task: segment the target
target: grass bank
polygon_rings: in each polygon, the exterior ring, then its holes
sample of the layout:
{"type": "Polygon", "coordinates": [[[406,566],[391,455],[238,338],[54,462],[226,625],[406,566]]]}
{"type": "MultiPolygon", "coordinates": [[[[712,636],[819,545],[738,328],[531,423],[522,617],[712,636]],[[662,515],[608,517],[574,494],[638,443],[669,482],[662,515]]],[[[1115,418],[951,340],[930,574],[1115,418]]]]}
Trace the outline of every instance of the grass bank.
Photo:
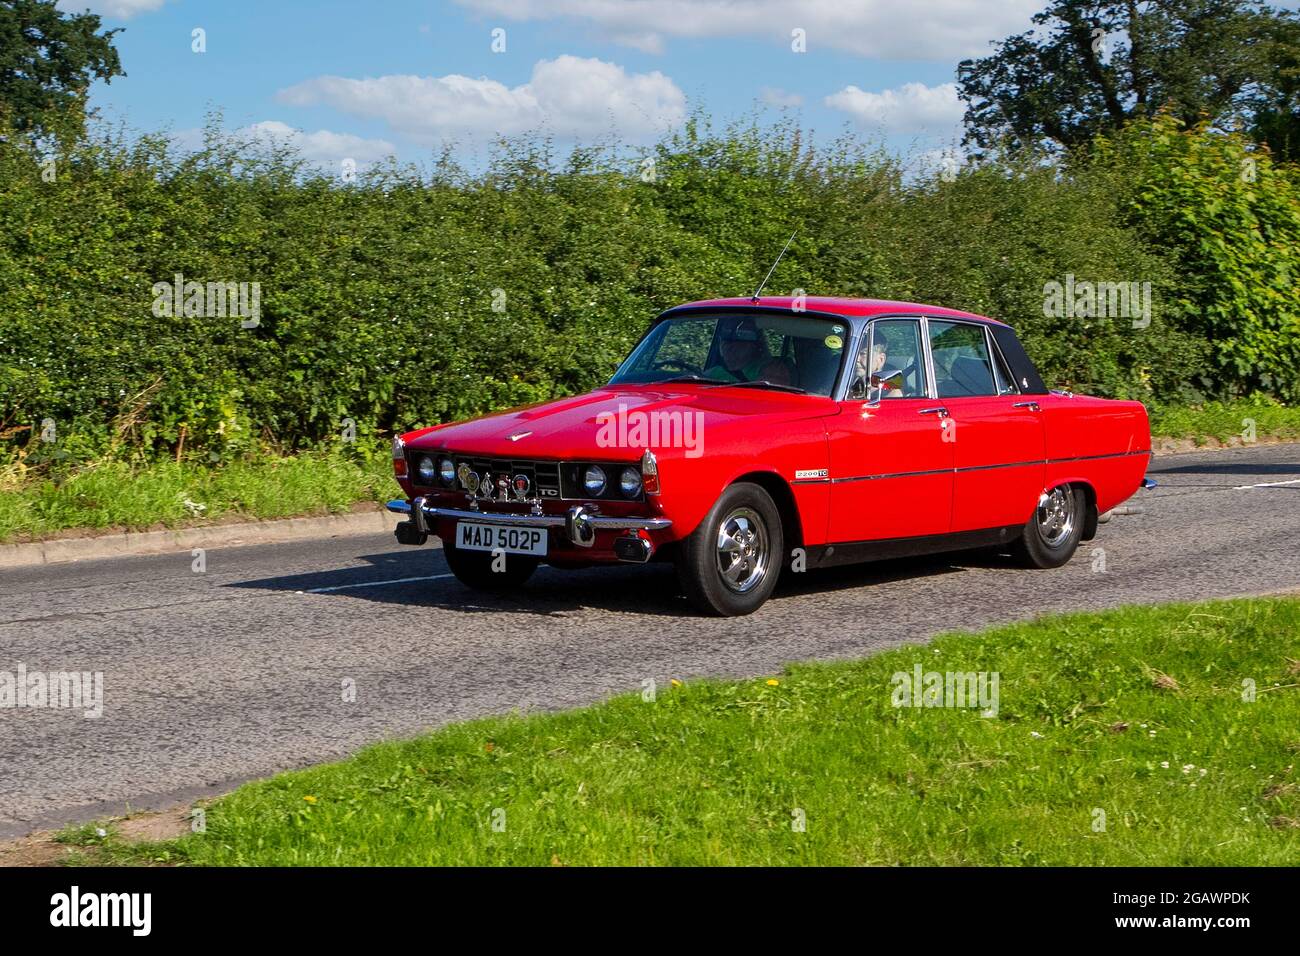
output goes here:
{"type": "Polygon", "coordinates": [[[99,838],[94,852],[127,861],[227,865],[443,865],[759,864],[1294,865],[1300,854],[1300,599],[1259,599],[1061,616],[895,650],[857,662],[795,666],[774,679],[660,685],[652,701],[633,693],[596,706],[552,715],[495,718],[447,727],[415,740],[372,746],[348,761],[282,775],[244,787],[206,807],[206,831],[169,842],[127,846],[99,838]],[[996,716],[968,708],[895,706],[896,674],[924,671],[998,674],[996,716]]]}
{"type": "Polygon", "coordinates": [[[1153,408],[1150,415],[1153,438],[1189,439],[1200,445],[1212,439],[1225,443],[1230,439],[1266,441],[1300,441],[1300,408],[1273,403],[1235,402],[1213,402],[1197,406],[1169,406],[1153,408]]]}
{"type": "Polygon", "coordinates": [[[72,529],[92,530],[116,528],[136,530],[200,523],[236,516],[267,519],[349,511],[358,502],[383,500],[397,490],[387,460],[375,465],[342,455],[311,454],[289,457],[230,462],[215,466],[169,462],[138,466],[108,462],[78,471],[61,480],[38,480],[0,491],[0,542],[39,539],[72,529]]]}

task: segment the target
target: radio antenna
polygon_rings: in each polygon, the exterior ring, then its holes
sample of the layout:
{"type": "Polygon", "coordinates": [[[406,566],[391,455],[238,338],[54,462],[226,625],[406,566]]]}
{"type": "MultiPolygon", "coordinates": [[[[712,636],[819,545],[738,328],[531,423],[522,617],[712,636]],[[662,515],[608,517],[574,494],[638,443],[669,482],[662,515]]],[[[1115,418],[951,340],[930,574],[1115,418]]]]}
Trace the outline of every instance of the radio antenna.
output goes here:
{"type": "Polygon", "coordinates": [[[759,302],[761,291],[765,286],[793,240],[798,231],[796,230],[787,241],[781,252],[777,257],[763,280],[755,291],[751,299],[752,304],[759,302]]]}

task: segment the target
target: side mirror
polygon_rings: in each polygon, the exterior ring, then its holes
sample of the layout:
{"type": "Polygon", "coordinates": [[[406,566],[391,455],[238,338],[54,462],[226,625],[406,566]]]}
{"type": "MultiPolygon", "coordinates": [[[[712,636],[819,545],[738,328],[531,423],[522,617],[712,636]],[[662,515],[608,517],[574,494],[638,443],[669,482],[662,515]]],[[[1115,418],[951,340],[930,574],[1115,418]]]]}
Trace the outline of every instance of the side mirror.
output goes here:
{"type": "Polygon", "coordinates": [[[885,392],[885,384],[876,378],[876,376],[872,376],[871,383],[866,390],[866,405],[873,408],[879,406],[885,392]]]}

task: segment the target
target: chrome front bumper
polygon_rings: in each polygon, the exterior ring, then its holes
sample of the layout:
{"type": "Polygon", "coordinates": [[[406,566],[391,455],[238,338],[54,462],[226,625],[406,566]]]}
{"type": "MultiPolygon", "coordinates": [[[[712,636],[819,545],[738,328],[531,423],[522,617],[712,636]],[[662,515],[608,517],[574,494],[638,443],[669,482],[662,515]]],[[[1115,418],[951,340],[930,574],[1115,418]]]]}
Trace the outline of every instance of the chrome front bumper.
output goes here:
{"type": "Polygon", "coordinates": [[[426,503],[423,497],[418,497],[409,502],[401,499],[389,501],[385,507],[391,512],[410,516],[416,531],[425,535],[429,530],[429,519],[445,519],[520,527],[547,528],[564,528],[567,536],[573,544],[583,547],[590,547],[594,544],[596,530],[634,531],[655,531],[669,529],[673,523],[668,518],[619,517],[599,515],[584,505],[571,506],[564,515],[496,513],[473,510],[435,507],[426,503]]]}

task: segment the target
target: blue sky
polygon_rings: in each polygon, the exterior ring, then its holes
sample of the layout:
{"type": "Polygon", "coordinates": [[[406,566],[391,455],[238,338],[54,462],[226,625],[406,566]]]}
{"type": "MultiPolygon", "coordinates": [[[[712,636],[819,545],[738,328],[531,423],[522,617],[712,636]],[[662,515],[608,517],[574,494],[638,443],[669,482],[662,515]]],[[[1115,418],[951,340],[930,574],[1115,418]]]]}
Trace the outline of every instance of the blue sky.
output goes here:
{"type": "Polygon", "coordinates": [[[805,126],[831,137],[847,126],[913,155],[957,143],[961,110],[951,85],[959,58],[987,51],[989,42],[1026,29],[1043,0],[461,0],[362,3],[351,0],[60,0],[65,9],[92,9],[108,26],[125,28],[116,41],[128,76],[94,87],[92,102],[105,117],[144,131],[168,128],[191,143],[209,111],[220,108],[230,129],[249,128],[296,141],[311,159],[330,165],[351,157],[361,168],[391,152],[404,160],[424,161],[449,140],[471,155],[498,134],[545,128],[562,142],[606,138],[633,146],[653,140],[697,107],[722,123],[756,109],[789,109],[805,126]],[[192,30],[205,32],[206,52],[193,53],[192,30]],[[494,30],[504,30],[504,52],[493,52],[494,30]],[[806,53],[791,49],[802,35],[806,53]]]}

